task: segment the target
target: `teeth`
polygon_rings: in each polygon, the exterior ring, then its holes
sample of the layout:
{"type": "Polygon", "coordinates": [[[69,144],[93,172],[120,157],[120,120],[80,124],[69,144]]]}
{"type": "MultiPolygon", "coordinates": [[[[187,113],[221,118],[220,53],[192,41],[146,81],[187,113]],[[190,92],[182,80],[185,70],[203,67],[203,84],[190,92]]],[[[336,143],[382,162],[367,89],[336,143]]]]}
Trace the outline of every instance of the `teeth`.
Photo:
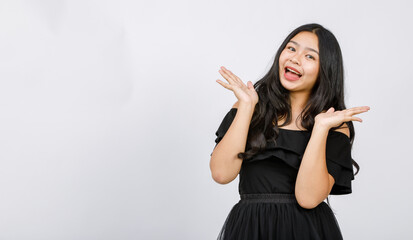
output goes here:
{"type": "Polygon", "coordinates": [[[298,75],[302,75],[300,73],[293,70],[289,68],[287,68],[288,70],[298,75]]]}

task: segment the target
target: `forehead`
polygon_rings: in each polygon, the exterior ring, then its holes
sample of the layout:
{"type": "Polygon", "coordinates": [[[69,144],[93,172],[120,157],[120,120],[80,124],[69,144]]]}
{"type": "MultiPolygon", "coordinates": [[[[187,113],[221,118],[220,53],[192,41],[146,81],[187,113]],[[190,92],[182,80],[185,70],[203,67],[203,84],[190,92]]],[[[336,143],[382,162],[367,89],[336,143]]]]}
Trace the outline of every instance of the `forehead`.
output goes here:
{"type": "Polygon", "coordinates": [[[305,31],[304,31],[295,35],[290,41],[293,41],[299,44],[301,47],[306,48],[310,48],[314,49],[318,51],[318,39],[317,35],[311,32],[305,31]]]}

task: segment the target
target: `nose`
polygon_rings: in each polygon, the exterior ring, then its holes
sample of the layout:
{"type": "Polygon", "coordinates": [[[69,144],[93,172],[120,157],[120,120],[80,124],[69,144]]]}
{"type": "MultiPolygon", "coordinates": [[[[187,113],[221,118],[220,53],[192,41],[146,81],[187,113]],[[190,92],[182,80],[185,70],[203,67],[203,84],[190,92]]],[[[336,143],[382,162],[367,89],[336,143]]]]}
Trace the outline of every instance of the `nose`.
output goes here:
{"type": "Polygon", "coordinates": [[[296,56],[292,56],[289,60],[293,63],[296,63],[294,64],[300,65],[299,61],[296,59],[296,56]]]}

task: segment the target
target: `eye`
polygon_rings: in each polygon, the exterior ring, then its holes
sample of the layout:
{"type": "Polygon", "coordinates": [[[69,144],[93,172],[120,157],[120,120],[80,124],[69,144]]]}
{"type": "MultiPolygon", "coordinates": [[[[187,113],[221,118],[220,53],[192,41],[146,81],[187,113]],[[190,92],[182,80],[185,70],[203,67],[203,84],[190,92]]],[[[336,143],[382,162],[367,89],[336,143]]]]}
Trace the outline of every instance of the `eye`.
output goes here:
{"type": "Polygon", "coordinates": [[[287,50],[288,49],[292,51],[295,51],[295,48],[291,46],[287,46],[287,50]]]}
{"type": "Polygon", "coordinates": [[[311,55],[307,54],[309,55],[305,55],[311,59],[315,60],[315,58],[311,55]]]}

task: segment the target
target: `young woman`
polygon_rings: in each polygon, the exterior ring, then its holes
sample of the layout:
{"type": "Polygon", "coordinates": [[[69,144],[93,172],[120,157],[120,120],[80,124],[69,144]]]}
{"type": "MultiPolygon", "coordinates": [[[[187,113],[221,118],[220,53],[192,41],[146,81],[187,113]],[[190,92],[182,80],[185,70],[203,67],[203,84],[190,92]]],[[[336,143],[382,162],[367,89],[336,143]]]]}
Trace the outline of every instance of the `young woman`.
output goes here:
{"type": "Polygon", "coordinates": [[[359,171],[359,165],[350,157],[354,136],[354,127],[352,121],[363,122],[360,118],[353,116],[370,110],[368,106],[355,107],[347,109],[344,102],[344,82],[342,56],[338,42],[331,32],[319,24],[308,24],[299,27],[290,33],[277,51],[273,65],[267,74],[253,85],[249,80],[246,86],[239,78],[223,66],[219,71],[228,83],[217,80],[220,85],[233,92],[238,100],[225,116],[216,133],[215,147],[211,155],[210,166],[213,179],[220,184],[229,183],[239,175],[239,186],[240,200],[231,210],[218,237],[222,240],[235,239],[261,240],[265,239],[286,240],[334,240],[343,239],[338,223],[329,205],[324,200],[330,195],[351,194],[351,182],[354,178],[353,163],[359,171]]]}

